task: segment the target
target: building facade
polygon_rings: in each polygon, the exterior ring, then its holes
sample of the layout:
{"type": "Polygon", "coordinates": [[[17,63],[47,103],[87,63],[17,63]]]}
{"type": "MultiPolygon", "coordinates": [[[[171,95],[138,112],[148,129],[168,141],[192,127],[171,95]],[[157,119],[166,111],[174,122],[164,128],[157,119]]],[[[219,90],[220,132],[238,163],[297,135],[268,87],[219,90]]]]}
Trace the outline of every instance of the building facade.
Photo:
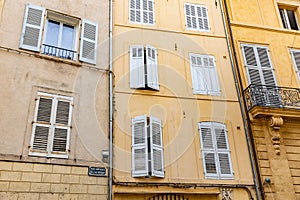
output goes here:
{"type": "Polygon", "coordinates": [[[113,22],[113,61],[114,83],[114,116],[113,127],[114,131],[113,144],[113,199],[134,199],[138,200],[163,199],[252,199],[256,197],[246,136],[229,53],[220,5],[218,1],[205,0],[169,1],[147,0],[143,1],[131,0],[115,0],[113,5],[114,9],[113,22]]]}
{"type": "Polygon", "coordinates": [[[243,4],[239,1],[232,0],[224,1],[227,5],[228,16],[230,19],[230,28],[232,32],[232,45],[236,58],[236,62],[237,70],[241,77],[240,81],[243,92],[249,122],[252,132],[253,144],[257,159],[258,175],[260,179],[260,186],[262,190],[262,199],[300,199],[300,182],[299,131],[300,122],[299,119],[299,96],[300,38],[300,1],[290,0],[267,0],[259,1],[253,0],[247,1],[247,5],[243,4]]]}
{"type": "Polygon", "coordinates": [[[58,1],[26,0],[14,1],[0,0],[0,7],[0,94],[1,98],[0,103],[0,199],[107,199],[108,181],[106,170],[108,166],[106,157],[109,146],[108,132],[109,126],[108,114],[109,110],[108,94],[109,86],[108,82],[109,54],[108,34],[109,30],[109,3],[102,1],[58,1]],[[103,169],[102,177],[93,176],[91,169],[103,169]]]}

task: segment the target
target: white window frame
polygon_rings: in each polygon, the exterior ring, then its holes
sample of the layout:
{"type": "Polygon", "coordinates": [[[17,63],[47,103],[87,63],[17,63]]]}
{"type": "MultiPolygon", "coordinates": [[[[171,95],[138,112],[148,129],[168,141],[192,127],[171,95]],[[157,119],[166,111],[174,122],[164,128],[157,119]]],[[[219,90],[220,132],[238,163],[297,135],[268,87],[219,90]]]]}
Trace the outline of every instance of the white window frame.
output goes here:
{"type": "Polygon", "coordinates": [[[282,23],[283,27],[283,28],[293,30],[299,30],[299,26],[297,18],[295,11],[296,10],[291,9],[283,8],[280,6],[279,5],[279,12],[281,21],[283,24],[282,23]],[[292,11],[294,15],[296,24],[297,25],[297,29],[292,29],[290,23],[289,17],[288,16],[287,11],[292,11]],[[284,17],[282,20],[281,12],[280,10],[283,10],[283,17],[284,17]]]}
{"type": "MultiPolygon", "coordinates": [[[[145,1],[147,1],[147,6],[149,9],[149,2],[152,2],[153,7],[153,11],[145,10],[144,11],[144,0],[142,0],[140,0],[140,9],[132,9],[131,6],[131,1],[134,1],[136,4],[136,0],[129,0],[129,17],[129,22],[137,24],[150,25],[155,25],[155,0],[146,0],[145,1]],[[140,22],[136,21],[137,20],[133,21],[131,19],[131,11],[136,12],[140,12],[140,16],[141,20],[140,22]],[[144,13],[147,13],[148,15],[148,22],[145,22],[144,21],[144,13]],[[149,13],[153,13],[153,23],[151,23],[149,22],[150,20],[149,13]]],[[[136,15],[135,16],[136,18],[136,15]]]]}
{"type": "Polygon", "coordinates": [[[298,81],[300,84],[300,50],[292,49],[290,49],[290,53],[292,58],[293,66],[294,64],[296,74],[297,74],[298,81]],[[299,61],[298,66],[296,60],[296,59],[294,53],[297,53],[299,55],[299,59],[298,63],[299,61]]]}
{"type": "Polygon", "coordinates": [[[222,123],[216,122],[199,122],[198,124],[200,139],[200,141],[202,152],[203,169],[204,169],[205,178],[210,179],[234,179],[234,174],[233,170],[231,157],[230,153],[230,149],[229,145],[227,132],[226,125],[222,123]],[[204,146],[201,135],[201,128],[210,128],[212,137],[212,143],[213,147],[212,149],[208,148],[207,150],[204,146]],[[207,173],[206,171],[205,154],[207,153],[213,153],[214,155],[216,167],[216,173],[207,173]],[[224,130],[225,130],[225,137],[226,141],[227,149],[218,149],[217,146],[217,141],[216,137],[215,128],[220,128],[224,130]],[[232,173],[228,174],[222,174],[219,159],[219,154],[226,154],[228,155],[230,171],[232,173]]]}
{"type": "Polygon", "coordinates": [[[164,178],[165,175],[164,170],[164,158],[163,141],[162,124],[161,120],[153,116],[147,118],[146,114],[141,116],[137,116],[132,118],[132,177],[136,178],[137,177],[146,177],[150,176],[153,177],[164,178]],[[135,170],[136,168],[135,161],[136,163],[135,156],[135,151],[140,149],[145,149],[146,151],[144,156],[139,158],[146,159],[141,163],[145,165],[145,169],[141,170],[135,170]],[[135,129],[135,125],[139,123],[143,124],[144,133],[140,133],[137,135],[143,136],[143,143],[135,143],[136,134],[135,129]],[[159,132],[159,137],[155,134],[155,130],[159,132]],[[158,168],[161,163],[160,170],[155,169],[157,166],[158,168]],[[160,152],[160,154],[154,154],[155,152],[160,152]],[[161,155],[158,158],[157,155],[161,155]],[[159,158],[159,160],[156,159],[159,158]]]}
{"type": "Polygon", "coordinates": [[[195,94],[199,94],[210,95],[219,96],[220,94],[220,89],[218,77],[218,74],[216,66],[216,62],[214,56],[209,55],[205,55],[190,53],[189,56],[191,73],[192,77],[193,93],[195,94]],[[193,64],[192,61],[193,57],[196,59],[201,59],[202,63],[203,61],[205,59],[206,59],[213,62],[213,67],[212,65],[206,66],[204,66],[203,62],[201,67],[201,65],[193,64]],[[199,77],[199,71],[197,73],[197,70],[201,70],[201,77],[199,77]],[[206,75],[209,74],[209,76],[206,75]]]}
{"type": "MultiPolygon", "coordinates": [[[[80,61],[91,64],[96,64],[97,55],[98,37],[98,24],[87,20],[74,17],[66,15],[50,10],[46,10],[46,8],[30,4],[27,4],[26,6],[21,37],[20,42],[20,48],[22,49],[34,51],[44,55],[48,55],[45,52],[45,46],[41,45],[42,41],[45,44],[47,33],[48,20],[52,20],[61,24],[59,25],[65,24],[69,25],[74,26],[74,37],[73,48],[72,50],[74,54],[73,58],[58,56],[61,54],[55,53],[49,53],[49,56],[76,61],[80,61]],[[79,28],[81,33],[80,42],[79,39],[79,28]]],[[[54,50],[57,48],[61,48],[60,42],[54,50]]]]}
{"type": "Polygon", "coordinates": [[[205,32],[210,32],[210,25],[209,21],[208,8],[204,5],[193,4],[189,3],[185,3],[184,6],[185,17],[186,27],[187,30],[191,30],[205,32]],[[195,11],[195,15],[194,16],[190,14],[189,16],[188,15],[186,6],[193,7],[194,7],[195,11]],[[198,9],[200,9],[202,13],[203,9],[205,10],[206,17],[203,17],[203,13],[202,16],[199,16],[198,9]],[[188,27],[188,16],[191,17],[191,27],[188,27]],[[195,19],[196,27],[193,27],[193,22],[192,18],[194,17],[195,19]],[[202,19],[202,23],[203,28],[200,27],[200,19],[202,19]],[[205,26],[205,20],[207,20],[207,29],[205,26]]]}
{"type": "Polygon", "coordinates": [[[31,137],[29,155],[34,156],[45,157],[64,158],[68,158],[68,154],[70,146],[70,139],[71,125],[72,117],[73,99],[74,98],[60,95],[50,94],[42,92],[38,92],[38,98],[36,101],[34,116],[34,120],[33,125],[31,137]],[[41,126],[48,127],[49,129],[47,145],[47,151],[45,152],[39,150],[35,150],[33,149],[35,134],[35,130],[37,126],[41,126]],[[62,129],[67,129],[66,151],[67,152],[53,152],[52,149],[54,137],[54,132],[56,127],[62,129]],[[44,122],[38,122],[37,120],[39,105],[40,98],[52,99],[51,115],[49,124],[44,122]],[[66,125],[56,124],[56,117],[57,105],[58,101],[65,101],[69,103],[70,103],[68,121],[68,125],[66,125]]]}
{"type": "MultiPolygon", "coordinates": [[[[60,24],[59,30],[58,43],[57,48],[62,48],[61,46],[62,38],[62,34],[63,26],[64,24],[75,27],[74,28],[74,36],[73,40],[72,49],[68,49],[68,50],[75,51],[73,60],[75,60],[76,61],[78,56],[78,52],[75,50],[78,49],[78,42],[76,41],[79,41],[78,34],[78,30],[79,22],[75,23],[77,24],[72,23],[68,23],[58,19],[52,19],[52,18],[47,16],[45,27],[45,31],[43,37],[43,45],[47,44],[46,43],[47,31],[49,20],[54,21],[60,24]]],[[[44,54],[43,49],[41,50],[42,54],[44,54]]],[[[58,52],[57,55],[54,57],[59,57],[58,52]]],[[[42,48],[46,48],[43,46],[42,46],[42,48]]]]}

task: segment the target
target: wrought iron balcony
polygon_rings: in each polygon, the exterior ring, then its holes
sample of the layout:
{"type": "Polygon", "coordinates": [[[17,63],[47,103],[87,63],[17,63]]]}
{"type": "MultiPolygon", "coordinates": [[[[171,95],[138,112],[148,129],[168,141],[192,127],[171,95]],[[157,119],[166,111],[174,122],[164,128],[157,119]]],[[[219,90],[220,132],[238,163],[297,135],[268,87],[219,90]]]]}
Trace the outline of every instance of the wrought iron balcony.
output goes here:
{"type": "Polygon", "coordinates": [[[265,85],[257,85],[251,84],[243,91],[245,101],[247,106],[247,110],[249,111],[253,108],[258,106],[260,107],[279,108],[292,109],[296,109],[300,110],[300,89],[296,88],[281,87],[265,85]]]}
{"type": "Polygon", "coordinates": [[[58,57],[60,58],[74,60],[76,55],[76,51],[71,50],[67,49],[61,48],[54,46],[43,44],[42,47],[42,53],[48,55],[58,57]]]}

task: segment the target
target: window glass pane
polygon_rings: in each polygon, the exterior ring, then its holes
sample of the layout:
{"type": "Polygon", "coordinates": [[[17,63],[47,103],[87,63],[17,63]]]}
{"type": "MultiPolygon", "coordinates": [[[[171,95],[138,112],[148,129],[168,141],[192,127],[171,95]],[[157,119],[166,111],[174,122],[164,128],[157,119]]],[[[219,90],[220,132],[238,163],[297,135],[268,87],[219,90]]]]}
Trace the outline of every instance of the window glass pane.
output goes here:
{"type": "Polygon", "coordinates": [[[65,24],[63,25],[62,38],[61,47],[66,49],[73,50],[74,34],[74,28],[75,27],[71,26],[65,24]]]}
{"type": "Polygon", "coordinates": [[[49,20],[48,23],[47,29],[46,42],[44,42],[48,45],[49,45],[57,47],[58,45],[59,28],[60,25],[59,22],[54,22],[56,21],[49,20]]]}
{"type": "Polygon", "coordinates": [[[298,28],[295,16],[294,11],[290,10],[287,10],[287,14],[290,25],[290,28],[294,30],[298,30],[298,28]]]}

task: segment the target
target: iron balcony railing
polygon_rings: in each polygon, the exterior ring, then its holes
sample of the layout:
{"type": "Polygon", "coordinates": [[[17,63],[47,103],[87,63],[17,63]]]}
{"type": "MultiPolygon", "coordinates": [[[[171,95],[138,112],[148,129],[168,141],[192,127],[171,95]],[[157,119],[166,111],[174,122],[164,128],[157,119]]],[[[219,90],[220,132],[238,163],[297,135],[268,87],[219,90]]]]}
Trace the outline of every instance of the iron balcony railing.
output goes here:
{"type": "Polygon", "coordinates": [[[281,87],[265,85],[257,85],[251,84],[243,92],[248,111],[257,106],[263,107],[280,108],[295,109],[299,109],[300,111],[300,89],[296,88],[281,87]]]}
{"type": "Polygon", "coordinates": [[[43,44],[42,47],[42,53],[48,55],[58,57],[60,58],[74,60],[76,55],[76,51],[71,50],[67,49],[61,48],[54,46],[43,44]]]}

